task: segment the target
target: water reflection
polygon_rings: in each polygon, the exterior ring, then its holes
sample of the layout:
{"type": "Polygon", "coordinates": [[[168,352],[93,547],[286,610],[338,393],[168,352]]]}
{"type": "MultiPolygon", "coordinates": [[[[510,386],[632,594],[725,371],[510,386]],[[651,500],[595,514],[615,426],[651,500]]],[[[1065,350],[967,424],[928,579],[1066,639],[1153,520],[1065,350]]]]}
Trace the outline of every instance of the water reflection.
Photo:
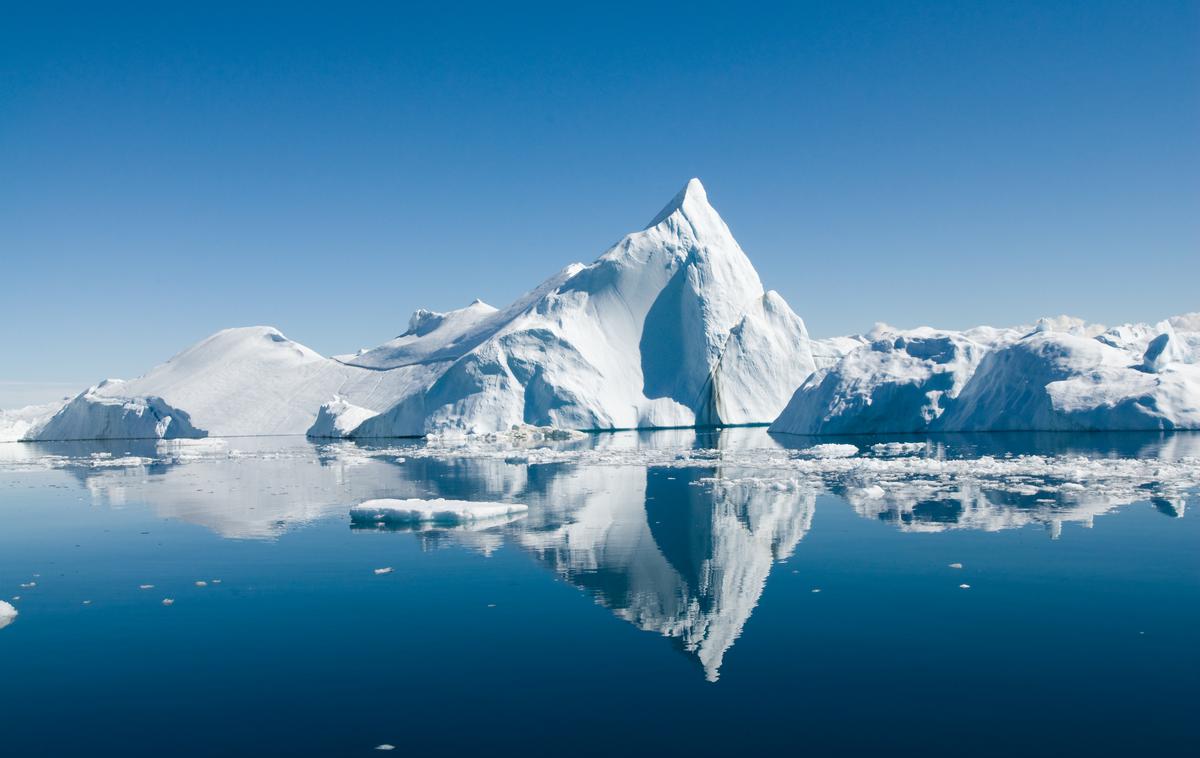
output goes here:
{"type": "MultiPolygon", "coordinates": [[[[203,526],[228,539],[268,539],[323,517],[345,518],[350,505],[375,497],[481,499],[521,502],[531,506],[526,517],[457,528],[422,528],[397,538],[419,538],[428,548],[454,544],[489,555],[507,543],[518,548],[637,628],[665,636],[697,662],[707,679],[716,681],[724,658],[757,605],[774,564],[791,556],[811,527],[818,494],[839,495],[859,516],[892,524],[901,531],[1000,530],[1039,525],[1056,538],[1068,522],[1090,526],[1096,517],[1133,502],[1146,502],[1173,519],[1186,513],[1187,496],[1176,479],[1163,486],[1126,480],[1091,490],[1060,479],[1007,475],[995,482],[898,475],[885,457],[872,466],[797,469],[785,476],[763,473],[762,460],[792,462],[789,452],[814,444],[796,437],[775,438],[756,428],[715,432],[677,431],[602,435],[555,446],[555,451],[603,453],[605,465],[562,459],[535,459],[517,449],[478,455],[423,455],[412,449],[341,443],[315,445],[295,440],[217,440],[194,444],[0,445],[4,465],[61,469],[87,489],[95,504],[115,508],[147,503],[157,515],[203,526]],[[700,451],[703,455],[678,458],[676,451],[700,451]]],[[[1186,461],[1200,457],[1200,435],[987,435],[930,438],[924,454],[934,459],[988,455],[1006,460],[1021,454],[1186,461]]],[[[819,441],[849,443],[869,451],[879,438],[819,441]]]]}

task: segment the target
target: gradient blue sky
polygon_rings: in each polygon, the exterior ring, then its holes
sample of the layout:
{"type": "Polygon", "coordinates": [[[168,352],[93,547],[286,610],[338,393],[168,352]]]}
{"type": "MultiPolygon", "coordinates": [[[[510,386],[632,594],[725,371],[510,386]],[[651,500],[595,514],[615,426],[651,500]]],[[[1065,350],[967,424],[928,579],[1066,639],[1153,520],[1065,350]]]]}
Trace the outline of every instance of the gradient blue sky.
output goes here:
{"type": "Polygon", "coordinates": [[[445,10],[384,5],[158,8],[151,5],[9,5],[0,28],[0,405],[30,398],[30,383],[74,388],[107,376],[134,376],[217,328],[264,323],[326,354],[377,344],[400,333],[414,308],[454,309],[478,297],[501,306],[571,260],[589,261],[626,232],[640,228],[692,176],[699,176],[769,287],[780,291],[817,336],[864,331],[879,319],[902,326],[1008,324],[1062,311],[1104,322],[1151,320],[1200,307],[1200,3],[1194,2],[1095,2],[684,4],[459,5],[445,10]]]}

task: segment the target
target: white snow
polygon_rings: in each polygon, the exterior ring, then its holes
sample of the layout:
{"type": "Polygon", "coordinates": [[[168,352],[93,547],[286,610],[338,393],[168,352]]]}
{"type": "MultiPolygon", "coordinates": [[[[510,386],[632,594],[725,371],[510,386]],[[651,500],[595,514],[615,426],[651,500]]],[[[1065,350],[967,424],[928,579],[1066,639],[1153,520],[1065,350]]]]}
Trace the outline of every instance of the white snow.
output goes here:
{"type": "Polygon", "coordinates": [[[513,503],[449,500],[440,498],[432,500],[383,498],[369,500],[350,508],[351,521],[360,524],[412,524],[428,523],[450,525],[501,518],[526,512],[529,506],[513,503]]]}
{"type": "Polygon", "coordinates": [[[6,601],[0,600],[0,630],[13,622],[19,614],[16,608],[6,601]]]}

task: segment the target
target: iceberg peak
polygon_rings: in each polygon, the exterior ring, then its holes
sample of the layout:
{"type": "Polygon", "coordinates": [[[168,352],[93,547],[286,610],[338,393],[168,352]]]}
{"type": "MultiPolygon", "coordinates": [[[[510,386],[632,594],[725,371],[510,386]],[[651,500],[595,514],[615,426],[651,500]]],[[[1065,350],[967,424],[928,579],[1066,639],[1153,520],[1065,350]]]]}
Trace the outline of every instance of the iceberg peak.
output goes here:
{"type": "Polygon", "coordinates": [[[658,214],[651,221],[645,228],[649,229],[658,225],[678,212],[693,223],[710,216],[719,217],[709,202],[705,188],[698,178],[691,178],[686,184],[658,214]]]}

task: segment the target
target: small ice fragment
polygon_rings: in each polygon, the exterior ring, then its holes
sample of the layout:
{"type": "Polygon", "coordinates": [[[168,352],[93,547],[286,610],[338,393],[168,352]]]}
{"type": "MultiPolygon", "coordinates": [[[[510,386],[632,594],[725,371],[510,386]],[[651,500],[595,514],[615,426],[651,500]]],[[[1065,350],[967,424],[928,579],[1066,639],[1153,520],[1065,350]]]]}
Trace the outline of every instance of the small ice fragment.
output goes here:
{"type": "Polygon", "coordinates": [[[959,585],[960,590],[961,589],[969,589],[971,585],[964,583],[959,585]]]}
{"type": "Polygon", "coordinates": [[[156,586],[152,584],[143,584],[139,585],[139,590],[147,590],[152,589],[156,586]]]}
{"type": "Polygon", "coordinates": [[[221,584],[222,580],[220,579],[214,579],[210,580],[210,583],[215,585],[220,584],[221,584]]]}
{"type": "Polygon", "coordinates": [[[377,746],[374,748],[375,750],[390,751],[395,749],[395,746],[386,743],[377,746]]]}
{"type": "Polygon", "coordinates": [[[862,490],[862,494],[866,497],[872,499],[876,499],[883,498],[886,494],[884,489],[878,485],[872,485],[862,490]]]}
{"type": "Polygon", "coordinates": [[[389,574],[393,572],[393,567],[384,567],[382,568],[378,568],[374,569],[374,574],[378,575],[389,574]]]}
{"type": "Polygon", "coordinates": [[[170,606],[174,604],[174,599],[170,598],[164,598],[162,601],[162,605],[166,606],[170,606]]]}
{"type": "Polygon", "coordinates": [[[0,601],[0,628],[6,627],[14,621],[18,614],[17,609],[6,601],[0,601]]]}
{"type": "Polygon", "coordinates": [[[202,581],[197,581],[194,583],[196,587],[207,587],[208,583],[205,581],[200,580],[202,581]]]}
{"type": "Polygon", "coordinates": [[[954,562],[956,563],[951,563],[947,566],[953,569],[961,569],[963,568],[963,564],[959,562],[954,562]]]}
{"type": "Polygon", "coordinates": [[[81,602],[84,605],[89,605],[93,602],[90,600],[85,600],[81,602]]]}
{"type": "Polygon", "coordinates": [[[820,593],[822,589],[818,588],[814,588],[810,591],[813,593],[820,593]]]}
{"type": "Polygon", "coordinates": [[[844,458],[856,456],[859,451],[857,446],[850,444],[825,443],[815,445],[808,448],[795,451],[795,455],[800,457],[821,459],[844,458]]]}
{"type": "Polygon", "coordinates": [[[21,589],[28,589],[36,587],[38,583],[30,581],[32,582],[24,583],[20,584],[21,589]]]}
{"type": "Polygon", "coordinates": [[[488,609],[489,608],[493,608],[496,607],[496,604],[494,603],[491,603],[487,604],[488,609]]]}

